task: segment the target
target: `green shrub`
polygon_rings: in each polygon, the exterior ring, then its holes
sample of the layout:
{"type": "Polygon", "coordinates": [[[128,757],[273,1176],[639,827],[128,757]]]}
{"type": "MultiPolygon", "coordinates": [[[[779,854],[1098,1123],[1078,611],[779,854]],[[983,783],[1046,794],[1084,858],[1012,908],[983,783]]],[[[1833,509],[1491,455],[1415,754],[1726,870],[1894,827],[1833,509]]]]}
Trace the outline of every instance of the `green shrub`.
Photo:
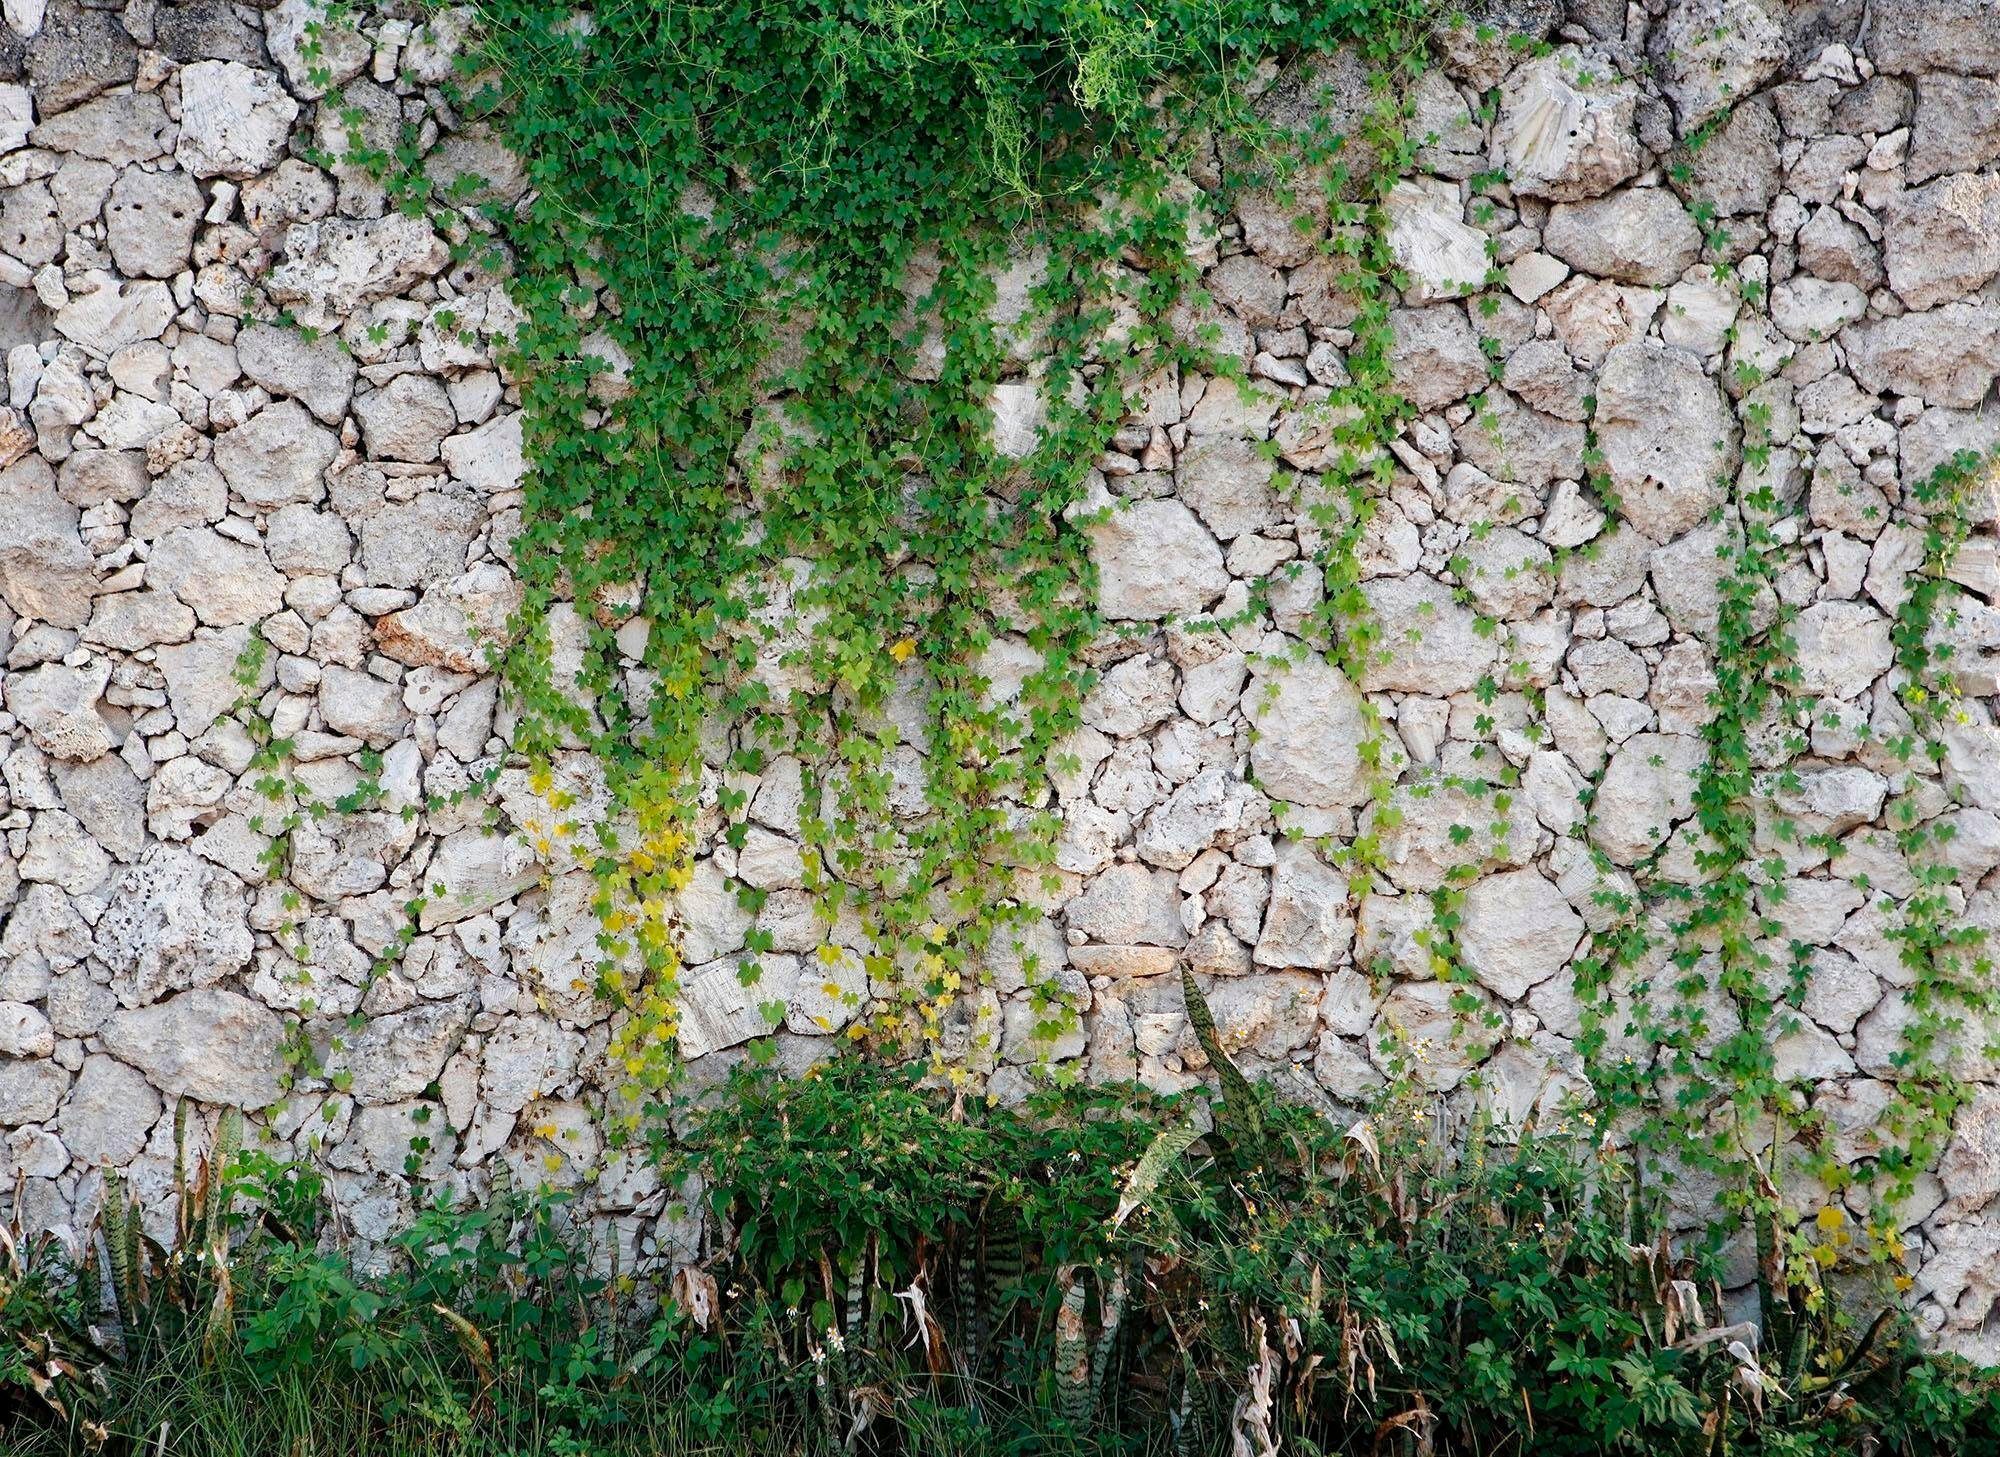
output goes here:
{"type": "Polygon", "coordinates": [[[1711,1260],[1673,1249],[1624,1159],[1567,1134],[1447,1136],[1435,1108],[1404,1099],[1345,1129],[1246,1087],[1218,1107],[1120,1089],[1051,1091],[1016,1109],[974,1103],[855,1058],[788,1082],[744,1077],[660,1151],[662,1177],[687,1181],[716,1216],[709,1258],[662,1284],[594,1274],[561,1195],[501,1193],[484,1209],[430,1208],[395,1242],[390,1270],[368,1277],[314,1236],[308,1174],[223,1150],[224,1178],[188,1173],[175,1252],[139,1237],[121,1199],[109,1207],[83,1279],[44,1242],[12,1245],[0,1313],[0,1382],[11,1395],[9,1452],[521,1453],[1207,1451],[1420,1454],[1933,1454],[1997,1450],[2000,1387],[1954,1362],[1924,1356],[1900,1315],[1855,1328],[1812,1277],[1769,1293],[1776,1317],[1764,1334],[1728,1324],[1711,1260]]]}

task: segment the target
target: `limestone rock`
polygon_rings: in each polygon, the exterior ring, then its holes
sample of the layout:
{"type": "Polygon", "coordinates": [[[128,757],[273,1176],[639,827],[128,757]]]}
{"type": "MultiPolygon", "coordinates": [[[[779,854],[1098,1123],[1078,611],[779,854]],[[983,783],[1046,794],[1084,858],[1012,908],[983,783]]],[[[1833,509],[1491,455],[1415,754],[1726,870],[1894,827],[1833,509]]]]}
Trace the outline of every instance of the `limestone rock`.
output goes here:
{"type": "Polygon", "coordinates": [[[1985,1207],[2000,1191],[2000,1091],[1989,1088],[1979,1090],[1954,1118],[1952,1136],[1937,1169],[1948,1200],[1947,1216],[1961,1218],[1985,1207]]]}
{"type": "Polygon", "coordinates": [[[359,1032],[345,1036],[348,1046],[329,1062],[329,1072],[345,1072],[353,1098],[364,1104],[391,1103],[418,1096],[442,1075],[446,1064],[463,1039],[475,1011],[475,999],[464,997],[453,1000],[419,1003],[403,1011],[370,1017],[359,1032]]]}
{"type": "Polygon", "coordinates": [[[1962,409],[1974,409],[1984,400],[2000,370],[2000,306],[1966,301],[1946,304],[1923,312],[1853,324],[1842,335],[1853,376],[1866,390],[1920,396],[1928,403],[1962,409]]]}
{"type": "Polygon", "coordinates": [[[1663,287],[1677,281],[1700,254],[1701,235],[1694,221],[1672,192],[1659,187],[1629,187],[1589,201],[1559,204],[1551,210],[1542,241],[1544,249],[1578,271],[1621,283],[1663,287]]]}
{"type": "Polygon", "coordinates": [[[1455,402],[1481,389],[1489,380],[1487,361],[1461,304],[1449,303],[1421,309],[1396,310],[1389,315],[1393,339],[1390,351],[1391,364],[1405,393],[1418,409],[1430,409],[1455,402]]]}
{"type": "Polygon", "coordinates": [[[1220,1041],[1226,1052],[1269,1060],[1283,1059],[1311,1043],[1317,1031],[1323,987],[1319,977],[1295,974],[1268,974],[1228,978],[1216,984],[1207,997],[1220,1041]]]}
{"type": "MultiPolygon", "coordinates": [[[[1463,1014],[1454,1007],[1454,1000],[1467,994],[1467,989],[1439,981],[1399,982],[1383,1004],[1367,1041],[1369,1056],[1386,1075],[1406,1074],[1432,1092],[1446,1092],[1458,1086],[1492,1051],[1493,1034],[1483,1026],[1482,1009],[1463,1014]]],[[[1472,994],[1484,1002],[1484,992],[1472,994]]]]}
{"type": "Polygon", "coordinates": [[[1797,258],[1800,268],[1822,279],[1853,284],[1867,290],[1879,286],[1885,278],[1879,250],[1859,226],[1842,215],[1836,208],[1827,205],[1814,212],[1796,235],[1797,258]]]}
{"type": "Polygon", "coordinates": [[[410,719],[398,684],[331,664],[323,670],[319,695],[322,717],[331,731],[352,736],[379,747],[387,746],[403,733],[410,719]]]}
{"type": "MultiPolygon", "coordinates": [[[[1574,479],[1582,474],[1587,433],[1581,423],[1557,418],[1526,406],[1505,388],[1490,388],[1483,397],[1480,415],[1456,440],[1465,460],[1494,481],[1513,483],[1537,494],[1557,479],[1574,479]]],[[[1521,493],[1509,491],[1500,493],[1493,506],[1521,493]]]]}
{"type": "Polygon", "coordinates": [[[421,929],[428,930],[475,915],[518,894],[540,880],[540,869],[531,849],[512,837],[467,828],[447,836],[437,849],[426,880],[427,897],[419,917],[421,929]]]}
{"type": "Polygon", "coordinates": [[[277,1016],[257,1002],[217,987],[190,990],[154,1006],[114,1013],[101,1032],[106,1047],[114,1056],[144,1072],[151,1083],[169,1096],[188,1096],[199,1101],[249,1109],[264,1108],[282,1095],[277,1076],[282,1028],[277,1016]]]}
{"type": "Polygon", "coordinates": [[[110,753],[118,746],[109,725],[97,708],[112,671],[109,659],[99,659],[93,665],[73,668],[57,664],[47,664],[28,672],[9,675],[5,681],[7,706],[39,748],[57,760],[88,761],[110,753]]]}
{"type": "Polygon", "coordinates": [[[1884,234],[1884,256],[1890,288],[1913,310],[1927,309],[1977,289],[2000,271],[2000,175],[1959,173],[1895,196],[1889,204],[1884,234]]]}
{"type": "Polygon", "coordinates": [[[1685,155],[1684,171],[1676,171],[1674,184],[1690,207],[1707,204],[1719,218],[1764,214],[1779,193],[1782,168],[1781,128],[1771,108],[1761,100],[1747,100],[1735,106],[1725,123],[1710,134],[1704,144],[1685,155]]]}
{"type": "Polygon", "coordinates": [[[1520,869],[1478,879],[1466,890],[1458,942],[1466,964],[1480,983],[1508,1002],[1519,1001],[1533,987],[1562,971],[1576,948],[1585,926],[1561,892],[1535,869],[1520,869]]]}
{"type": "Polygon", "coordinates": [[[467,550],[485,518],[475,503],[432,490],[405,504],[390,506],[369,516],[362,526],[361,562],[371,584],[396,587],[430,587],[459,577],[465,571],[467,550]]]}
{"type": "Polygon", "coordinates": [[[743,947],[754,920],[754,915],[741,904],[736,888],[713,859],[703,859],[694,866],[687,884],[675,896],[675,915],[681,934],[682,955],[686,961],[703,963],[716,960],[743,947]]]}
{"type": "Polygon", "coordinates": [[[1918,99],[1911,130],[1911,141],[1907,166],[1909,182],[1921,183],[1946,173],[1970,171],[2000,156],[2000,84],[1990,79],[1941,73],[1924,74],[1918,81],[1918,99]]]}
{"type": "Polygon", "coordinates": [[[1229,584],[1221,549],[1189,509],[1175,500],[1142,500],[1112,511],[1107,519],[1088,528],[1099,573],[1099,606],[1106,618],[1154,621],[1175,615],[1194,616],[1204,610],[1229,584]]]}
{"type": "MultiPolygon", "coordinates": [[[[265,324],[250,324],[239,333],[235,342],[238,359],[244,375],[276,394],[294,397],[326,425],[338,425],[353,394],[358,369],[352,354],[330,336],[309,340],[298,330],[265,324]]],[[[232,442],[244,427],[222,438],[232,442]]],[[[272,406],[253,419],[272,414],[272,406]]],[[[288,423],[287,430],[299,428],[288,423]]]]}
{"type": "Polygon", "coordinates": [[[113,13],[58,0],[46,9],[40,29],[26,48],[25,69],[40,114],[45,117],[67,110],[114,86],[133,82],[138,70],[137,46],[113,13]]]}
{"type": "Polygon", "coordinates": [[[481,1096],[488,1106],[504,1112],[518,1112],[536,1099],[554,1094],[574,1067],[578,1040],[575,1035],[544,1016],[511,1017],[491,1034],[482,1052],[481,1096]]]}
{"type": "Polygon", "coordinates": [[[1386,201],[1388,246],[1399,264],[1412,278],[1406,294],[1413,303],[1424,303],[1464,296],[1482,288],[1488,267],[1485,235],[1464,221],[1464,206],[1457,183],[1442,179],[1423,178],[1400,181],[1392,188],[1386,201]]]}
{"type": "Polygon", "coordinates": [[[99,1053],[87,1057],[54,1124],[75,1160],[87,1167],[126,1165],[145,1147],[147,1135],[162,1113],[162,1101],[144,1074],[116,1058],[99,1053]]]}
{"type": "Polygon", "coordinates": [[[1354,920],[1349,910],[1347,880],[1321,860],[1308,844],[1288,841],[1278,851],[1266,916],[1252,956],[1257,966],[1331,970],[1346,956],[1354,941],[1354,920]]]}
{"type": "Polygon", "coordinates": [[[67,1073],[53,1062],[36,1059],[0,1058],[0,1126],[16,1126],[28,1123],[45,1123],[54,1118],[70,1081],[67,1073]]]}
{"type": "Polygon", "coordinates": [[[1702,740],[1690,735],[1641,732],[1626,740],[1613,756],[1592,804],[1592,841],[1619,865],[1634,865],[1662,843],[1675,824],[1693,812],[1694,777],[1707,757],[1702,740]]]}
{"type": "Polygon", "coordinates": [[[284,579],[271,567],[263,546],[244,543],[205,527],[183,527],[167,534],[155,547],[148,565],[148,582],[179,597],[208,626],[230,626],[251,623],[276,614],[283,606],[284,579]]]}
{"type": "Polygon", "coordinates": [[[518,489],[525,469],[522,412],[512,411],[498,416],[473,430],[448,437],[441,446],[441,456],[454,477],[481,492],[490,494],[518,489]]]}
{"type": "Polygon", "coordinates": [[[1673,0],[1663,21],[1653,28],[1648,50],[1674,112],[1677,129],[1683,138],[1755,90],[1779,70],[1788,53],[1783,23],[1757,0],[1673,0]]]}
{"type": "MultiPolygon", "coordinates": [[[[106,357],[129,344],[159,337],[176,312],[167,284],[153,280],[121,282],[111,274],[99,269],[89,269],[68,284],[70,301],[55,313],[55,330],[94,354],[106,357]]],[[[70,421],[81,424],[81,416],[70,421]]]]}
{"type": "Polygon", "coordinates": [[[203,60],[181,68],[182,130],[174,152],[181,166],[196,177],[249,178],[274,166],[282,155],[299,107],[270,74],[233,61],[203,60]]]}
{"type": "Polygon", "coordinates": [[[378,647],[385,656],[412,667],[439,667],[461,672],[478,672],[486,666],[488,653],[505,644],[507,621],[520,602],[521,585],[499,565],[483,561],[452,581],[427,592],[417,606],[383,617],[376,625],[378,647]]]}
{"type": "Polygon", "coordinates": [[[1255,448],[1255,442],[1236,436],[1191,442],[1181,456],[1176,472],[1177,497],[1193,508],[1214,535],[1225,542],[1273,523],[1280,516],[1279,504],[1270,484],[1275,464],[1255,448]]]}
{"type": "Polygon", "coordinates": [[[1182,923],[1179,906],[1180,899],[1173,874],[1130,862],[1115,865],[1095,878],[1066,907],[1066,919],[1071,930],[1080,931],[1093,940],[1109,944],[1178,947],[1186,943],[1188,933],[1182,923]]]}
{"type": "Polygon", "coordinates": [[[1370,693],[1386,690],[1442,695],[1471,690],[1495,663],[1499,647],[1492,636],[1480,634],[1474,612],[1455,601],[1451,591],[1433,578],[1415,574],[1406,577],[1376,579],[1362,585],[1373,620],[1386,625],[1381,640],[1362,673],[1361,687],[1370,693]]]}
{"type": "Polygon", "coordinates": [[[438,459],[442,438],[455,426],[456,416],[442,383],[427,374],[407,373],[360,397],[353,406],[371,458],[423,463],[438,459]]]}
{"type": "Polygon", "coordinates": [[[1270,666],[1260,665],[1245,694],[1245,712],[1255,733],[1250,750],[1251,768],[1259,788],[1276,800],[1317,807],[1355,806],[1365,802],[1370,791],[1359,748],[1366,737],[1361,696],[1340,669],[1315,652],[1296,660],[1270,666]]]}
{"type": "Polygon", "coordinates": [[[47,1018],[34,1007],[20,1002],[0,1001],[0,1055],[16,1058],[39,1058],[52,1056],[55,1045],[54,1033],[47,1018]]]}
{"type": "Polygon", "coordinates": [[[1494,147],[1515,193],[1558,201],[1576,201],[1599,196],[1639,173],[1641,159],[1635,124],[1639,89],[1601,58],[1567,45],[1515,68],[1502,87],[1494,147]]]}
{"type": "Polygon", "coordinates": [[[1491,90],[1520,62],[1524,45],[1545,40],[1566,15],[1563,0],[1479,0],[1475,3],[1440,12],[1431,37],[1444,70],[1480,92],[1491,90]]]}
{"type": "MultiPolygon", "coordinates": [[[[222,631],[200,631],[188,642],[158,649],[156,659],[166,679],[168,697],[179,732],[191,739],[202,734],[237,702],[246,689],[235,679],[250,640],[250,628],[240,626],[222,631]]],[[[267,656],[258,672],[257,689],[270,685],[276,669],[267,656]]]]}
{"type": "MultiPolygon", "coordinates": [[[[213,459],[231,488],[253,510],[268,511],[290,503],[312,504],[325,497],[324,475],[339,451],[338,441],[332,432],[319,426],[296,400],[284,400],[266,407],[237,428],[217,438],[213,459]]],[[[330,389],[339,372],[332,370],[315,388],[330,389]]]]}
{"type": "Polygon", "coordinates": [[[86,762],[55,762],[51,767],[65,806],[90,837],[121,861],[131,862],[145,846],[145,792],[133,772],[117,755],[108,753],[86,762]]]}
{"type": "Polygon", "coordinates": [[[1036,453],[1047,424],[1047,404],[1037,383],[1030,381],[1000,383],[993,387],[990,400],[992,418],[991,439],[995,453],[1006,460],[1025,460],[1036,453]]]}
{"type": "Polygon", "coordinates": [[[179,847],[156,842],[115,882],[94,934],[94,952],[111,972],[111,987],[125,1007],[145,1006],[171,991],[205,987],[241,969],[251,958],[253,943],[241,886],[230,874],[179,847]]]}
{"type": "Polygon", "coordinates": [[[104,214],[110,251],[120,270],[130,276],[144,278],[169,278],[186,268],[203,205],[199,189],[183,171],[147,172],[133,167],[122,174],[113,187],[104,214]]]}
{"type": "Polygon", "coordinates": [[[0,472],[0,599],[21,616],[66,628],[80,627],[89,619],[95,579],[94,562],[78,534],[78,509],[58,496],[50,470],[39,458],[31,456],[0,472]]]}
{"type": "Polygon", "coordinates": [[[1147,817],[1138,834],[1135,846],[1140,859],[1152,865],[1179,870],[1216,842],[1241,833],[1262,808],[1257,793],[1217,768],[1206,769],[1182,786],[1147,817]]]}
{"type": "Polygon", "coordinates": [[[1909,76],[1935,70],[1990,77],[2000,76],[2000,13],[1986,0],[1876,0],[1869,8],[1868,55],[1880,71],[1909,76]]]}
{"type": "Polygon", "coordinates": [[[748,970],[735,957],[690,969],[682,978],[678,1045],[683,1057],[693,1059],[772,1033],[783,1022],[799,978],[797,958],[790,956],[766,956],[748,961],[748,970]]]}
{"type": "Polygon", "coordinates": [[[1802,692],[1843,700],[1857,697],[1894,663],[1890,621],[1866,602],[1816,602],[1800,613],[1793,630],[1796,663],[1800,676],[1799,688],[1802,692]]]}
{"type": "Polygon", "coordinates": [[[1629,520],[1654,541],[1665,541],[1696,526],[1726,497],[1726,483],[1738,457],[1734,415],[1694,355],[1678,349],[1635,341],[1612,350],[1598,379],[1596,427],[1605,462],[1629,520]]]}
{"type": "Polygon", "coordinates": [[[265,13],[265,41],[273,58],[284,72],[286,84],[292,94],[310,102],[337,90],[367,68],[374,48],[350,19],[333,16],[324,0],[284,0],[265,13]]]}

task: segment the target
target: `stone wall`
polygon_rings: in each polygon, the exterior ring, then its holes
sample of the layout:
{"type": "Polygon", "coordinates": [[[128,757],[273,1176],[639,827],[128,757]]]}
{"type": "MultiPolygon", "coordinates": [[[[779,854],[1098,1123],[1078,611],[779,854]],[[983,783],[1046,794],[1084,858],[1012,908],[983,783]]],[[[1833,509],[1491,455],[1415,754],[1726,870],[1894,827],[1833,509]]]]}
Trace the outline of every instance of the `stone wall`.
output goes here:
{"type": "MultiPolygon", "coordinates": [[[[1956,450],[2000,442],[2000,8],[1982,1],[1506,0],[1492,20],[1553,41],[1541,52],[1458,30],[1415,95],[1420,167],[1389,198],[1390,242],[1409,279],[1394,320],[1396,373],[1417,412],[1393,447],[1399,470],[1360,546],[1362,589],[1385,637],[1357,683],[1303,646],[1322,592],[1310,482],[1334,452],[1321,403],[1345,378],[1354,307],[1286,210],[1255,194],[1193,236],[1223,351],[1241,356],[1257,395],[1190,374],[1157,375],[1092,481],[1102,611],[1116,626],[1059,780],[1062,893],[967,1006],[972,1059],[1006,1095],[1040,1054],[1173,1089],[1201,1076],[1174,970],[1190,961],[1245,1063],[1330,1106],[1365,1099],[1399,1037],[1438,1093],[1520,1117],[1584,1086],[1573,965],[1612,918],[1604,894],[1698,880],[1691,794],[1710,714],[1722,546],[1760,485],[1788,506],[1760,618],[1795,607],[1797,690],[1827,703],[1789,774],[1759,782],[1761,905],[1808,968],[1798,1026],[1776,1043],[1781,1073],[1810,1081],[1844,1160],[1870,1153],[1909,1013],[1895,930],[1914,881],[1894,838],[1896,806],[1943,826],[1953,914],[2000,928],[1999,583],[1992,500],[1982,489],[1946,602],[1967,719],[1915,785],[1885,745],[1908,727],[1893,688],[1891,624],[1925,551],[1913,486],[1956,450]],[[1050,1050],[1034,1045],[1025,953],[1059,975],[1083,1016],[1050,1050]],[[1433,979],[1429,894],[1471,864],[1456,941],[1468,984],[1433,979]],[[1383,796],[1398,812],[1375,871],[1338,865],[1383,796]],[[1387,791],[1364,768],[1364,702],[1386,723],[1387,791]],[[1586,479],[1599,450],[1626,522],[1613,534],[1586,479]],[[1518,771],[1507,803],[1466,790],[1518,771]]],[[[496,361],[512,315],[503,290],[448,249],[478,224],[407,219],[343,152],[350,125],[376,145],[412,125],[437,177],[475,169],[510,199],[523,182],[489,136],[456,126],[442,88],[465,16],[370,18],[308,63],[305,5],[7,3],[0,52],[0,324],[10,408],[0,419],[0,769],[0,1125],[28,1225],[84,1228],[109,1165],[164,1207],[177,1096],[245,1109],[260,1137],[324,1164],[353,1237],[376,1241],[433,1188],[476,1198],[498,1170],[574,1184],[633,1254],[670,1254],[686,1231],[647,1172],[604,1150],[598,1123],[613,1010],[590,994],[592,880],[549,841],[539,789],[506,757],[510,718],[476,640],[512,610],[522,464],[518,393],[496,361]],[[294,810],[360,793],[354,812],[300,819],[274,864],[271,832],[294,810]],[[292,746],[280,773],[259,761],[245,700],[292,746]]],[[[748,782],[744,848],[721,843],[719,735],[697,870],[677,910],[689,974],[681,1047],[711,1074],[767,1028],[757,1004],[788,997],[783,1061],[824,1055],[855,1007],[827,990],[817,947],[858,948],[852,925],[821,926],[800,884],[798,764],[782,759],[748,782]],[[774,939],[754,990],[735,971],[753,923],[774,939]]],[[[2000,1077],[1975,1027],[1951,1053],[1976,1093],[1906,1216],[1921,1317],[1952,1347],[2000,1359],[2000,1077]]],[[[996,398],[1004,447],[1033,442],[1039,399],[1030,351],[996,398]]],[[[588,814],[602,808],[601,781],[578,755],[555,765],[588,814]]],[[[1026,645],[1003,639],[990,660],[996,694],[1020,680],[1026,645]]],[[[1358,75],[1340,62],[1313,76],[1352,103],[1358,75]]],[[[1004,308],[1034,276],[1031,258],[1002,282],[1004,308]]],[[[558,662],[581,629],[557,613],[558,662]]],[[[857,959],[830,974],[865,996],[857,959]]]]}

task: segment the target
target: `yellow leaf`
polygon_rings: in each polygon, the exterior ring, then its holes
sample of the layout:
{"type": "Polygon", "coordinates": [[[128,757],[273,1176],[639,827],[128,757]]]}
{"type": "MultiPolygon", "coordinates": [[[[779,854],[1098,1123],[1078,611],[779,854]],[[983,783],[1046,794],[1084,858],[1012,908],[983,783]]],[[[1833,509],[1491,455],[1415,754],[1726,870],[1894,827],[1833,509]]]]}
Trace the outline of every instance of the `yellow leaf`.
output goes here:
{"type": "Polygon", "coordinates": [[[910,637],[904,637],[896,642],[889,649],[889,653],[898,664],[905,663],[915,654],[916,646],[914,639],[910,637]]]}

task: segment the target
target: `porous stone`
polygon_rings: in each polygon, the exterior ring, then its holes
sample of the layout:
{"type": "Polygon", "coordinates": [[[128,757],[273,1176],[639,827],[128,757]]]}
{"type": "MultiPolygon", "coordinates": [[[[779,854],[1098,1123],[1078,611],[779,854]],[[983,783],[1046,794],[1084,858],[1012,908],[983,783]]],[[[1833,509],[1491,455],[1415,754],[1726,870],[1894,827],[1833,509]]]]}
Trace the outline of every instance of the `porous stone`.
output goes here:
{"type": "Polygon", "coordinates": [[[182,118],[175,154],[181,166],[195,177],[249,178],[277,164],[300,108],[271,74],[233,61],[203,60],[180,69],[182,118]]]}
{"type": "Polygon", "coordinates": [[[1194,615],[1205,609],[1229,584],[1220,546],[1187,507],[1173,500],[1145,500],[1112,510],[1106,520],[1090,527],[1092,554],[1099,571],[1099,607],[1107,618],[1153,621],[1172,615],[1194,615]]]}
{"type": "Polygon", "coordinates": [[[153,172],[133,167],[123,172],[112,188],[104,214],[108,242],[114,261],[124,274],[142,278],[170,278],[187,267],[203,204],[199,190],[188,174],[178,171],[153,172]]]}
{"type": "Polygon", "coordinates": [[[1673,110],[1678,133],[1686,137],[1774,75],[1789,54],[1783,22],[1758,0],[1673,0],[1662,22],[1652,29],[1647,48],[1673,110]]]}
{"type": "Polygon", "coordinates": [[[1665,541],[1698,525],[1725,497],[1726,481],[1737,460],[1737,426],[1732,412],[1696,357],[1684,351],[1637,340],[1610,351],[1598,379],[1595,425],[1605,465],[1619,494],[1625,517],[1654,541],[1665,541]]]}
{"type": "Polygon", "coordinates": [[[90,666],[70,667],[51,663],[5,679],[5,704],[37,747],[59,761],[91,761],[116,749],[117,740],[98,707],[111,673],[111,662],[101,658],[90,666]]]}
{"type": "MultiPolygon", "coordinates": [[[[215,463],[232,491],[254,510],[272,510],[291,503],[315,503],[325,496],[324,474],[338,453],[338,441],[332,432],[316,424],[305,408],[295,400],[283,400],[266,407],[241,425],[221,436],[215,444],[215,463]]],[[[316,388],[329,388],[325,377],[316,388]]]]}
{"type": "Polygon", "coordinates": [[[114,14],[106,10],[85,8],[68,0],[54,0],[44,11],[42,22],[25,51],[24,66],[39,112],[44,118],[67,110],[113,87],[133,82],[138,72],[138,47],[114,14]]]}
{"type": "Polygon", "coordinates": [[[1659,187],[1629,187],[1592,200],[1559,204],[1551,209],[1543,240],[1545,250],[1580,272],[1622,283],[1662,287],[1677,281],[1699,255],[1702,239],[1694,221],[1672,192],[1659,187]]]}
{"type": "Polygon", "coordinates": [[[1516,193],[1558,201],[1576,201],[1600,196],[1640,172],[1641,154],[1636,129],[1639,89],[1603,58],[1565,45],[1515,68],[1502,87],[1494,148],[1516,193]]]}
{"type": "Polygon", "coordinates": [[[186,991],[157,1005],[112,1014],[102,1029],[104,1044],[113,1055],[144,1073],[148,1082],[169,1096],[188,1096],[199,1101],[249,1109],[262,1108],[280,1098],[278,1045],[283,1031],[276,1015],[257,1002],[217,987],[186,991]]]}
{"type": "Polygon", "coordinates": [[[242,886],[227,872],[178,847],[155,842],[113,885],[93,937],[94,952],[111,974],[111,987],[125,1007],[142,1007],[171,992],[207,986],[239,971],[251,958],[253,943],[242,886]]]}

